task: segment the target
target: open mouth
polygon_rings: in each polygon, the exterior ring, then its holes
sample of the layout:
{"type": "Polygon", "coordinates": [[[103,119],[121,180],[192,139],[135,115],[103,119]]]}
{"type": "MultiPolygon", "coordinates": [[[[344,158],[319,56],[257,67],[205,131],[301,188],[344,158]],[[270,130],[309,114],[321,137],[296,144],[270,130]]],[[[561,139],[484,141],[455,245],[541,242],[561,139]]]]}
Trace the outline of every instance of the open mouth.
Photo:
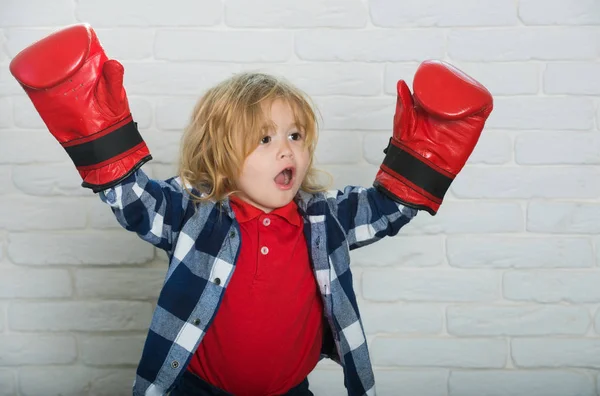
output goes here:
{"type": "Polygon", "coordinates": [[[274,178],[275,183],[280,187],[282,188],[291,187],[294,177],[295,170],[293,167],[289,167],[284,169],[274,178]]]}

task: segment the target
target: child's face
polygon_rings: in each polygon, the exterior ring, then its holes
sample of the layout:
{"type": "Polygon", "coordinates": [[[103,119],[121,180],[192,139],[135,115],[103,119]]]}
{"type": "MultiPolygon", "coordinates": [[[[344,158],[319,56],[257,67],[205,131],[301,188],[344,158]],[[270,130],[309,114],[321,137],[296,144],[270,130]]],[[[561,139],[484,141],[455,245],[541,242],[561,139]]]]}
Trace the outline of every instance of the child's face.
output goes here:
{"type": "Polygon", "coordinates": [[[310,154],[305,141],[305,134],[295,124],[294,113],[287,102],[278,99],[271,104],[270,114],[273,127],[261,140],[260,144],[245,160],[240,177],[237,181],[238,187],[241,191],[240,198],[267,212],[286,205],[292,200],[298,191],[307,172],[310,160],[310,154]]]}

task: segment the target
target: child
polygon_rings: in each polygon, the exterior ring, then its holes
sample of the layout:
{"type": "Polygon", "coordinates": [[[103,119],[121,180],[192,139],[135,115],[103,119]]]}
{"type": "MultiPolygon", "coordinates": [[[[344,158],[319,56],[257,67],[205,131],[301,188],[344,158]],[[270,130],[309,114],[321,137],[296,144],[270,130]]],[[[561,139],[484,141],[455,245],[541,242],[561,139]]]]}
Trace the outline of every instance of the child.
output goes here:
{"type": "Polygon", "coordinates": [[[87,25],[73,25],[55,33],[25,49],[11,61],[10,70],[24,88],[49,129],[67,151],[83,179],[83,186],[92,189],[110,206],[121,225],[167,253],[169,266],[137,371],[132,394],[141,395],[311,395],[306,378],[322,357],[330,358],[342,365],[348,395],[375,395],[374,377],[352,282],[348,251],[398,233],[421,209],[435,215],[447,189],[472,152],[492,107],[492,97],[486,89],[454,68],[440,62],[424,62],[414,77],[414,99],[404,81],[398,82],[398,99],[392,136],[373,188],[347,187],[342,191],[327,192],[316,182],[313,160],[317,134],[315,116],[309,103],[298,89],[269,75],[246,73],[234,76],[209,90],[199,101],[183,137],[179,176],[165,181],[150,180],[140,167],[152,158],[132,118],[122,84],[123,68],[117,61],[107,59],[93,30],[87,25]]]}

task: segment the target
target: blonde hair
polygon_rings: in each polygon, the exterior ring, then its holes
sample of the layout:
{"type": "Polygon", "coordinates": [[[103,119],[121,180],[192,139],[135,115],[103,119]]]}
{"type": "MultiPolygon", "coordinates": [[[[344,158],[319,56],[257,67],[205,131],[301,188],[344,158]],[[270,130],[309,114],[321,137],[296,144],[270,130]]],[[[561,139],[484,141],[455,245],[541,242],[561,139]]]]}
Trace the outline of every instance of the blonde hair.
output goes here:
{"type": "Polygon", "coordinates": [[[179,167],[179,175],[186,189],[196,201],[221,200],[236,190],[235,181],[240,175],[245,159],[256,148],[270,123],[263,109],[277,99],[286,101],[292,109],[297,126],[305,132],[305,143],[308,147],[310,160],[307,174],[300,187],[303,192],[314,193],[324,191],[325,187],[319,184],[313,162],[317,139],[318,122],[308,97],[300,90],[284,80],[268,74],[244,72],[233,76],[210,89],[199,99],[193,111],[190,122],[184,132],[181,143],[181,153],[179,167]],[[199,190],[203,196],[198,196],[190,190],[189,186],[199,190]]]}

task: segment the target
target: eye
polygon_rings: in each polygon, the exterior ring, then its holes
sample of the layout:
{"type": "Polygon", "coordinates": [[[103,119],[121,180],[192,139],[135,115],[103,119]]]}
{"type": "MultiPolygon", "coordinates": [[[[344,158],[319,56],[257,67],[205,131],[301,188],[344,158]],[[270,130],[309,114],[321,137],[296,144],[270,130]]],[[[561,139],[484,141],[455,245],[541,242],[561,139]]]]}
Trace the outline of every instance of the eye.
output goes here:
{"type": "Polygon", "coordinates": [[[295,132],[289,135],[290,139],[296,141],[302,140],[303,136],[300,132],[295,132]]]}
{"type": "Polygon", "coordinates": [[[271,141],[271,137],[269,136],[264,136],[263,138],[262,136],[260,143],[262,144],[266,144],[270,142],[271,141]]]}

